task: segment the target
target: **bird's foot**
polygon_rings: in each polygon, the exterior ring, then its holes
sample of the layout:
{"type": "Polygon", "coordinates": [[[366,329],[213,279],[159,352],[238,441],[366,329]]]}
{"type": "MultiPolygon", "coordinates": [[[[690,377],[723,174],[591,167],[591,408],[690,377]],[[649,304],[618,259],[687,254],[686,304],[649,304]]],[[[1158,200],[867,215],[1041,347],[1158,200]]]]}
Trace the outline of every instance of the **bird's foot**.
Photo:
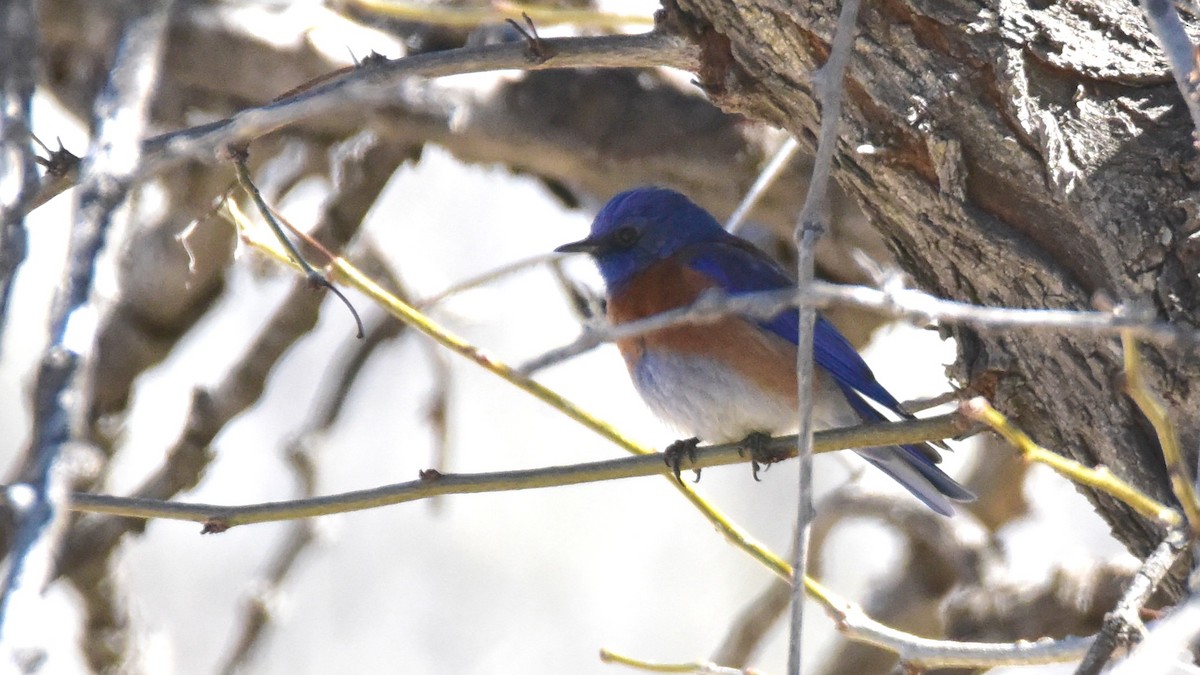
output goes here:
{"type": "Polygon", "coordinates": [[[771,435],[763,432],[753,432],[739,443],[739,454],[744,456],[744,452],[748,452],[751,459],[752,474],[755,481],[760,481],[759,474],[760,469],[765,470],[772,464],[788,458],[789,452],[770,449],[771,435]]]}
{"type": "MultiPolygon", "coordinates": [[[[693,463],[696,458],[696,450],[699,443],[699,438],[693,438],[677,440],[670,444],[663,452],[664,461],[672,470],[676,479],[681,482],[681,466],[684,455],[693,463]]],[[[697,467],[695,471],[695,482],[699,482],[701,471],[697,467]]]]}

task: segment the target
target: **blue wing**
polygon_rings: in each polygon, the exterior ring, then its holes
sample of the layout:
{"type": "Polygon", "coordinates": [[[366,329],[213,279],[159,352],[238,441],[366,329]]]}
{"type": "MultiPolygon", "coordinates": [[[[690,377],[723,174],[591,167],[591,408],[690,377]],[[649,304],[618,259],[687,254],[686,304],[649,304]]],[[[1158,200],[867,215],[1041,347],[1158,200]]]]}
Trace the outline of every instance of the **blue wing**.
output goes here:
{"type": "MultiPolygon", "coordinates": [[[[852,408],[865,421],[881,422],[887,419],[865,399],[870,399],[903,417],[912,417],[901,409],[899,402],[875,378],[869,367],[850,343],[832,324],[818,314],[814,331],[814,362],[830,374],[852,408]]],[[[723,241],[697,244],[681,252],[691,268],[711,278],[726,292],[733,295],[792,287],[794,283],[772,259],[742,240],[731,236],[723,241]]],[[[925,444],[862,449],[860,455],[898,481],[934,510],[945,515],[954,513],[945,498],[970,502],[975,496],[934,465],[939,458],[936,450],[925,444]]],[[[791,309],[758,324],[795,344],[798,342],[798,310],[791,309]]]]}
{"type": "MultiPolygon", "coordinates": [[[[794,283],[777,264],[763,253],[738,239],[732,237],[725,241],[704,243],[687,250],[687,258],[691,267],[715,280],[726,292],[733,295],[792,287],[794,283]]],[[[814,361],[832,375],[854,407],[865,419],[880,420],[885,419],[861,397],[866,396],[898,414],[907,417],[899,403],[875,378],[869,367],[850,343],[828,320],[818,314],[814,331],[814,361]]],[[[758,322],[761,326],[796,344],[798,340],[798,311],[792,308],[768,320],[758,322]]]]}

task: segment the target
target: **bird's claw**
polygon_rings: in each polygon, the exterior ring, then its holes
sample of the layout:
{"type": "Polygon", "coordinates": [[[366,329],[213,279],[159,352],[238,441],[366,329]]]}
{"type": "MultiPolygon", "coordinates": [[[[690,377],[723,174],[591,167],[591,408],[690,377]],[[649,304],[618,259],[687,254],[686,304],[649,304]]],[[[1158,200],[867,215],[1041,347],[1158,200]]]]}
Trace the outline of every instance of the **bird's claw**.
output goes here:
{"type": "Polygon", "coordinates": [[[770,446],[771,435],[761,432],[753,432],[740,442],[739,454],[743,455],[747,451],[751,459],[752,475],[755,481],[762,481],[759,477],[759,471],[768,469],[772,464],[785,459],[790,455],[785,451],[772,450],[770,446]]]}
{"type": "MultiPolygon", "coordinates": [[[[672,470],[677,481],[681,482],[681,465],[685,454],[689,460],[694,463],[696,459],[696,450],[700,440],[694,437],[687,439],[681,439],[673,442],[663,452],[664,461],[672,470]]],[[[701,471],[698,467],[695,471],[695,482],[699,482],[701,471]]]]}

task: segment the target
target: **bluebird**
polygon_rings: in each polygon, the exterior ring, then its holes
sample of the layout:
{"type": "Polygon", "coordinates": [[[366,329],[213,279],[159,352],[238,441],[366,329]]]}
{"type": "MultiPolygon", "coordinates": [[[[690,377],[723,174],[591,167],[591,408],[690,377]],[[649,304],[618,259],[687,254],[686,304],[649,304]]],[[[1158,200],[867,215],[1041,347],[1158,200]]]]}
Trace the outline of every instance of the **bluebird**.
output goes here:
{"type": "MultiPolygon", "coordinates": [[[[655,414],[693,438],[678,442],[694,448],[698,439],[716,443],[742,441],[751,448],[767,434],[788,433],[798,426],[798,387],[795,367],[798,337],[798,311],[790,308],[767,320],[733,314],[713,323],[678,325],[616,342],[636,388],[655,414]]],[[[607,290],[607,315],[612,324],[626,323],[690,304],[711,288],[732,295],[794,287],[792,280],[771,258],[744,239],[726,232],[713,216],[678,192],[657,188],[638,188],[617,195],[599,211],[586,238],[557,248],[558,252],[587,252],[595,259],[607,290]]],[[[815,423],[833,426],[887,420],[881,409],[908,418],[895,397],[879,384],[865,361],[834,326],[818,314],[814,334],[814,395],[826,405],[814,406],[815,423]]],[[[952,501],[972,501],[975,496],[934,465],[941,457],[927,444],[859,449],[858,453],[939,514],[953,515],[952,501]]]]}

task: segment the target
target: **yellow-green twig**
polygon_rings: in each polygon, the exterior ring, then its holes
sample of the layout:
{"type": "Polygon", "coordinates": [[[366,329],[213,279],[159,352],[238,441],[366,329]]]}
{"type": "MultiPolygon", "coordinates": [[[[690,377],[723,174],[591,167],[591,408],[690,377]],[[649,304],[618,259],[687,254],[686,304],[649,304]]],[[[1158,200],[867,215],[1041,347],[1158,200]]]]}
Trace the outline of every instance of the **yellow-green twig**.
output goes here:
{"type": "MultiPolygon", "coordinates": [[[[659,454],[530,469],[466,474],[445,474],[429,471],[417,480],[342,493],[288,501],[229,506],[81,493],[72,496],[70,510],[148,519],[153,518],[199,522],[219,530],[248,524],[291,520],[364,510],[453,494],[471,494],[544,488],[670,473],[671,469],[659,454]]],[[[867,445],[881,440],[880,434],[887,433],[887,444],[919,442],[952,434],[960,418],[953,414],[939,417],[817,432],[814,441],[816,452],[823,452],[867,445]]],[[[694,457],[683,458],[684,469],[706,468],[749,462],[736,443],[698,448],[694,457]]],[[[773,439],[769,449],[795,448],[795,436],[773,439]]]]}
{"type": "Polygon", "coordinates": [[[1200,532],[1200,502],[1185,463],[1174,428],[1164,403],[1148,386],[1143,377],[1140,354],[1134,337],[1129,332],[1123,332],[1122,339],[1124,358],[1126,392],[1134,401],[1156,431],[1174,494],[1181,505],[1192,532],[1200,532]]]}
{"type": "Polygon", "coordinates": [[[619,664],[645,672],[662,673],[698,673],[704,675],[749,675],[755,671],[726,667],[705,661],[669,664],[654,663],[637,659],[616,653],[606,649],[600,649],[600,658],[602,662],[619,664]]]}
{"type": "Polygon", "coordinates": [[[348,0],[348,4],[364,11],[394,19],[460,28],[470,28],[484,24],[502,23],[508,18],[519,17],[524,14],[541,26],[565,24],[611,30],[633,25],[653,25],[653,17],[648,15],[621,15],[602,12],[592,9],[566,8],[530,5],[508,2],[500,2],[479,6],[444,6],[427,3],[398,0],[348,0]]]}
{"type": "Polygon", "coordinates": [[[1075,461],[1052,452],[1040,446],[982,398],[975,398],[964,403],[961,409],[967,416],[985,423],[1015,447],[1026,461],[1045,464],[1068,479],[1104,492],[1126,504],[1142,515],[1155,520],[1168,527],[1177,527],[1183,522],[1179,512],[1155,500],[1114,474],[1106,467],[1089,468],[1075,461]]]}

